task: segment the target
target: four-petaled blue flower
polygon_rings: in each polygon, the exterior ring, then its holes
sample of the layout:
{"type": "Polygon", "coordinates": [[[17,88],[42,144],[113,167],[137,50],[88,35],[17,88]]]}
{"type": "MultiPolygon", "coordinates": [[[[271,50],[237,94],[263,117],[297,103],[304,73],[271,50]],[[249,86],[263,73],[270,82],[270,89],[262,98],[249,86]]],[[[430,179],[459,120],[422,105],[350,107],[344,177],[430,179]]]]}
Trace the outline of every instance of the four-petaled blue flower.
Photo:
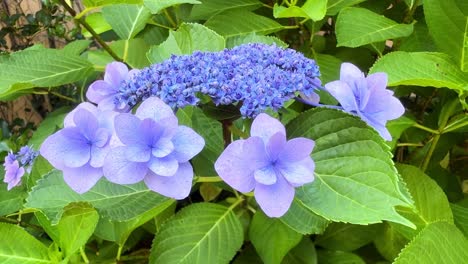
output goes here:
{"type": "Polygon", "coordinates": [[[190,128],[185,126],[178,126],[178,120],[171,108],[158,98],[150,97],[141,104],[136,111],[135,115],[128,113],[118,115],[115,119],[115,133],[123,145],[112,150],[105,159],[104,170],[104,176],[111,182],[122,184],[132,184],[143,180],[150,189],[163,195],[177,199],[183,199],[189,195],[193,178],[193,169],[189,161],[203,149],[205,143],[203,138],[190,128]]]}
{"type": "Polygon", "coordinates": [[[314,141],[306,138],[295,138],[287,141],[285,127],[277,120],[265,114],[260,114],[254,119],[251,129],[251,137],[247,139],[234,141],[227,147],[215,163],[215,169],[224,181],[238,191],[245,193],[254,190],[255,197],[259,205],[266,214],[271,217],[279,217],[285,214],[292,203],[295,193],[295,188],[313,181],[315,165],[310,156],[311,152],[314,147],[314,141]]]}
{"type": "Polygon", "coordinates": [[[341,65],[340,80],[331,82],[325,85],[325,89],[333,96],[337,99],[345,111],[358,116],[371,126],[378,131],[381,136],[386,140],[391,140],[392,138],[385,125],[388,120],[395,119],[403,115],[405,111],[404,107],[398,99],[393,96],[393,91],[386,89],[387,83],[387,74],[383,73],[377,73],[371,74],[366,77],[357,67],[349,63],[344,63],[341,65]]]}

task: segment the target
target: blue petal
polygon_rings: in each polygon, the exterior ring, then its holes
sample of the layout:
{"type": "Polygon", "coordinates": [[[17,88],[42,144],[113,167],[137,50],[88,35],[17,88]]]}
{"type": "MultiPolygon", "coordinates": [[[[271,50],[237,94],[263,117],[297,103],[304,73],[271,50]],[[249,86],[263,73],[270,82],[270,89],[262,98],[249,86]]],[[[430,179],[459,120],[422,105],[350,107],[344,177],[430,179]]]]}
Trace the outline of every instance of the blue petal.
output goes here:
{"type": "Polygon", "coordinates": [[[258,169],[254,171],[254,177],[257,182],[266,185],[271,185],[275,183],[276,183],[277,179],[276,173],[274,167],[270,165],[263,168],[258,169]]]}
{"type": "Polygon", "coordinates": [[[87,102],[83,102],[76,107],[69,113],[68,113],[64,119],[64,126],[65,128],[69,127],[73,127],[77,125],[75,124],[74,120],[74,116],[77,111],[81,109],[84,109],[90,112],[94,115],[98,115],[98,111],[95,105],[92,104],[87,102]]]}
{"type": "Polygon", "coordinates": [[[169,177],[174,175],[177,171],[179,166],[178,162],[174,157],[168,156],[163,158],[158,158],[152,157],[148,163],[148,166],[150,170],[156,174],[169,177]]]}
{"type": "Polygon", "coordinates": [[[61,169],[64,167],[80,167],[87,163],[90,159],[91,146],[81,133],[78,128],[65,128],[48,137],[41,147],[41,153],[55,168],[61,169]]]}
{"type": "Polygon", "coordinates": [[[279,155],[279,160],[289,162],[302,160],[307,157],[309,157],[316,143],[311,139],[299,137],[300,138],[294,138],[286,142],[284,147],[279,155]]]}
{"type": "Polygon", "coordinates": [[[268,154],[270,158],[270,161],[275,161],[283,150],[286,144],[286,137],[284,133],[278,132],[271,137],[266,146],[268,154]]]}
{"type": "Polygon", "coordinates": [[[352,88],[345,82],[341,81],[335,81],[328,83],[325,85],[325,89],[339,102],[344,109],[344,110],[348,112],[357,111],[358,107],[356,101],[352,88]]]}
{"type": "Polygon", "coordinates": [[[170,107],[157,97],[150,97],[141,103],[137,110],[135,114],[138,118],[143,119],[149,118],[162,123],[167,130],[173,130],[177,129],[178,123],[177,117],[175,116],[173,111],[171,107],[170,107]]]}
{"type": "Polygon", "coordinates": [[[346,82],[347,82],[350,80],[356,79],[363,78],[365,77],[363,72],[357,67],[354,65],[350,63],[343,63],[341,64],[340,73],[340,80],[346,82]]]}
{"type": "Polygon", "coordinates": [[[78,193],[84,193],[91,189],[97,182],[102,176],[102,169],[94,168],[88,165],[78,168],[67,168],[63,170],[63,174],[64,180],[71,189],[78,193]]]}
{"type": "Polygon", "coordinates": [[[180,164],[177,171],[174,175],[170,177],[162,176],[155,174],[151,172],[146,176],[144,180],[149,189],[168,197],[180,200],[185,198],[189,195],[192,186],[193,174],[193,169],[189,162],[180,164]]]}
{"type": "Polygon", "coordinates": [[[129,145],[138,144],[142,143],[142,136],[139,130],[141,122],[141,120],[131,114],[123,113],[125,114],[120,114],[115,117],[115,131],[118,137],[123,144],[129,145]]]}
{"type": "Polygon", "coordinates": [[[77,128],[79,128],[84,137],[91,141],[93,141],[97,130],[98,130],[98,121],[96,117],[92,113],[85,109],[78,109],[74,115],[73,119],[75,124],[77,128]]]}
{"type": "Polygon", "coordinates": [[[293,162],[288,162],[280,161],[277,165],[277,169],[281,174],[292,186],[297,187],[301,186],[314,180],[314,175],[315,165],[313,161],[310,157],[307,157],[302,160],[293,162]]]}
{"type": "Polygon", "coordinates": [[[175,147],[169,138],[161,138],[153,148],[152,151],[152,155],[155,157],[160,158],[165,157],[172,153],[174,151],[175,147]]]}
{"type": "Polygon", "coordinates": [[[109,181],[120,184],[133,184],[143,180],[148,171],[147,163],[133,162],[128,160],[125,155],[126,147],[116,147],[107,155],[104,164],[103,171],[104,175],[109,181]]]}
{"type": "Polygon", "coordinates": [[[140,144],[133,144],[135,145],[126,146],[126,150],[125,155],[127,160],[134,162],[147,162],[150,160],[151,156],[151,147],[140,144]]]}
{"type": "Polygon", "coordinates": [[[127,66],[123,63],[119,62],[113,62],[106,65],[106,68],[104,77],[104,81],[110,84],[112,88],[113,88],[117,91],[119,87],[126,78],[127,74],[128,74],[128,70],[127,66]]]}
{"type": "Polygon", "coordinates": [[[205,144],[205,142],[203,138],[193,130],[191,128],[184,126],[179,126],[175,135],[173,136],[172,141],[174,145],[174,155],[176,159],[180,162],[186,162],[191,159],[196,155],[201,152],[205,144]]]}
{"type": "Polygon", "coordinates": [[[257,202],[265,214],[271,217],[280,217],[284,215],[289,209],[294,198],[295,193],[295,189],[285,181],[282,177],[278,177],[276,183],[272,185],[265,185],[258,183],[256,184],[254,194],[257,202]]]}
{"type": "Polygon", "coordinates": [[[251,137],[260,137],[263,141],[266,146],[272,136],[277,133],[281,133],[286,135],[285,127],[281,122],[274,118],[266,114],[262,113],[257,116],[254,120],[251,127],[251,137]]]}

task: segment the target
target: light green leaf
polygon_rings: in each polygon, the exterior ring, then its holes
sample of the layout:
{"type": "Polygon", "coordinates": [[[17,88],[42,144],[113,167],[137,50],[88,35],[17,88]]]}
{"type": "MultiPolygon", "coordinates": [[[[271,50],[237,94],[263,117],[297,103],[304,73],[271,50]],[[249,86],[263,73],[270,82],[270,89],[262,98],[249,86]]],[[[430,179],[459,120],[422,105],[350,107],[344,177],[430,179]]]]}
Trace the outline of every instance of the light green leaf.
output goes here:
{"type": "Polygon", "coordinates": [[[165,223],[153,242],[150,258],[150,263],[162,263],[169,264],[176,263],[180,264],[185,263],[189,264],[194,263],[215,264],[224,263],[228,263],[234,256],[243,243],[243,230],[241,224],[236,216],[233,212],[234,207],[226,207],[218,204],[204,203],[197,203],[186,207],[180,211],[172,218],[165,223]]]}
{"type": "Polygon", "coordinates": [[[210,18],[204,25],[207,26],[226,38],[241,35],[252,33],[255,33],[264,35],[272,33],[283,29],[283,26],[274,20],[268,18],[260,15],[255,14],[255,13],[237,9],[222,12],[210,18]]]}
{"type": "Polygon", "coordinates": [[[0,165],[0,216],[4,216],[17,211],[22,208],[23,202],[27,195],[24,187],[16,187],[8,191],[7,188],[7,184],[3,182],[3,178],[5,174],[4,167],[0,165]]]}
{"type": "Polygon", "coordinates": [[[394,206],[411,207],[411,201],[402,187],[388,148],[379,135],[358,118],[336,110],[319,108],[302,113],[287,125],[288,134],[290,138],[303,137],[314,139],[316,144],[312,156],[316,164],[315,175],[315,181],[302,187],[296,188],[296,196],[309,210],[329,220],[361,224],[377,223],[386,220],[413,227],[414,225],[395,211],[394,206]]]}
{"type": "Polygon", "coordinates": [[[88,8],[97,7],[108,5],[117,4],[142,4],[143,0],[83,0],[83,2],[84,6],[88,8]]]}
{"type": "Polygon", "coordinates": [[[316,21],[323,19],[326,13],[327,7],[327,0],[307,0],[302,7],[294,6],[286,7],[275,4],[273,8],[273,16],[276,18],[281,18],[298,17],[309,18],[316,21]]]}
{"type": "Polygon", "coordinates": [[[468,91],[468,73],[462,72],[448,55],[441,53],[417,52],[393,52],[384,56],[373,65],[369,73],[384,72],[388,74],[388,86],[406,85],[429,86],[438,88],[445,87],[461,91],[468,91]]]}
{"type": "Polygon", "coordinates": [[[150,65],[150,61],[148,59],[145,54],[151,48],[143,39],[139,38],[134,39],[126,40],[121,40],[113,42],[110,46],[113,51],[127,63],[133,68],[142,68],[150,65]]]}
{"type": "Polygon", "coordinates": [[[425,17],[428,27],[434,41],[440,50],[452,56],[456,60],[462,71],[468,72],[468,19],[467,12],[463,6],[455,0],[446,0],[442,1],[438,0],[425,0],[423,5],[425,17]]]}
{"type": "Polygon", "coordinates": [[[401,116],[401,117],[397,119],[391,120],[386,124],[386,126],[390,133],[392,137],[392,141],[387,143],[393,150],[396,145],[400,137],[405,130],[411,127],[415,124],[416,124],[416,121],[410,118],[405,116],[401,116]]]}
{"type": "MultiPolygon", "coordinates": [[[[342,62],[341,60],[331,55],[325,54],[315,54],[314,58],[319,66],[321,75],[320,78],[322,82],[322,85],[332,81],[339,80],[340,69],[342,62]]],[[[321,89],[316,92],[320,97],[320,101],[324,104],[335,105],[338,103],[336,99],[324,90],[321,89]]]]}
{"type": "Polygon", "coordinates": [[[286,254],[301,241],[302,235],[298,233],[284,224],[278,219],[268,217],[260,210],[254,214],[249,230],[249,237],[257,252],[265,264],[269,264],[280,263],[286,254]]]}
{"type": "Polygon", "coordinates": [[[336,15],[342,9],[346,7],[353,6],[365,1],[367,0],[328,0],[327,7],[327,15],[336,15]]]}
{"type": "Polygon", "coordinates": [[[171,6],[182,4],[199,4],[202,2],[195,0],[144,0],[144,5],[150,10],[152,14],[156,14],[160,12],[162,10],[171,6]]]}
{"type": "Polygon", "coordinates": [[[381,232],[375,237],[374,244],[379,253],[386,259],[389,261],[393,261],[399,254],[401,250],[405,247],[409,240],[404,237],[403,235],[398,232],[397,228],[394,227],[394,225],[388,223],[384,223],[382,232],[381,232]]]}
{"type": "Polygon", "coordinates": [[[233,0],[229,1],[221,0],[201,0],[202,4],[193,6],[191,13],[190,18],[195,20],[202,19],[206,20],[215,15],[221,12],[231,9],[242,9],[246,11],[251,11],[256,9],[262,6],[261,2],[257,0],[233,0]]]}
{"type": "Polygon", "coordinates": [[[339,14],[336,23],[337,46],[357,47],[376,42],[408,36],[413,32],[413,24],[399,24],[394,21],[363,8],[358,8],[350,7],[342,10],[339,14]]]}
{"type": "Polygon", "coordinates": [[[31,138],[28,143],[28,145],[32,145],[35,149],[39,149],[43,142],[48,136],[52,134],[58,129],[63,126],[63,121],[66,115],[70,111],[70,107],[62,107],[48,114],[45,119],[41,122],[31,138]]]}
{"type": "Polygon", "coordinates": [[[284,257],[282,262],[280,263],[283,264],[317,264],[317,255],[314,244],[312,242],[309,237],[304,237],[300,243],[288,252],[288,254],[284,257]]]}
{"type": "MultiPolygon", "coordinates": [[[[85,20],[93,29],[96,33],[100,34],[108,31],[112,29],[112,27],[104,18],[102,12],[96,12],[90,14],[86,16],[85,20]]],[[[90,34],[84,27],[82,30],[83,35],[88,38],[92,38],[91,32],[90,34]]]]}
{"type": "Polygon", "coordinates": [[[125,221],[133,219],[143,213],[166,202],[169,199],[158,194],[148,189],[143,182],[131,185],[124,185],[114,184],[102,179],[89,191],[81,195],[75,192],[65,184],[61,171],[54,170],[39,181],[29,194],[25,207],[40,209],[50,219],[53,224],[57,223],[63,212],[63,208],[71,202],[89,202],[98,211],[101,216],[114,220],[121,221],[125,221]]]}
{"type": "Polygon", "coordinates": [[[5,264],[27,264],[54,263],[49,259],[48,250],[46,246],[37,240],[22,228],[17,225],[8,224],[0,222],[0,241],[3,241],[0,244],[0,263],[5,264]]]}
{"type": "Polygon", "coordinates": [[[436,51],[436,47],[434,41],[432,37],[429,33],[427,26],[424,22],[418,21],[414,26],[414,30],[412,34],[408,37],[402,39],[399,47],[399,51],[416,52],[432,52],[436,51]]]}
{"type": "Polygon", "coordinates": [[[318,250],[317,253],[318,259],[318,263],[323,264],[364,264],[366,263],[362,258],[357,255],[353,253],[340,251],[322,250],[318,250]]]}
{"type": "Polygon", "coordinates": [[[158,46],[153,46],[147,54],[148,59],[153,63],[161,62],[173,55],[191,54],[195,51],[219,51],[225,48],[225,39],[214,31],[200,24],[193,24],[182,24],[177,31],[170,31],[169,36],[163,43],[158,46]]]}
{"type": "Polygon", "coordinates": [[[331,223],[327,228],[323,234],[317,237],[315,243],[327,249],[345,251],[353,251],[373,241],[377,234],[383,225],[377,224],[367,226],[363,225],[355,225],[343,223],[331,223]]]}
{"type": "Polygon", "coordinates": [[[90,40],[76,40],[67,44],[63,49],[63,51],[69,54],[74,55],[79,55],[88,48],[92,41],[90,40]]]}
{"type": "Polygon", "coordinates": [[[0,99],[8,98],[20,92],[26,92],[20,90],[29,89],[35,87],[53,87],[77,81],[84,78],[92,72],[92,65],[85,59],[77,55],[72,55],[63,50],[49,49],[42,48],[40,49],[29,49],[13,53],[1,60],[0,67],[0,99]]]}
{"type": "Polygon", "coordinates": [[[278,46],[283,48],[287,48],[288,46],[287,44],[280,39],[272,36],[268,36],[258,35],[254,33],[233,37],[228,38],[226,43],[226,47],[228,48],[232,48],[243,44],[252,43],[262,43],[270,45],[274,44],[278,46]]]}
{"type": "Polygon", "coordinates": [[[467,236],[468,238],[468,207],[464,206],[460,204],[455,204],[451,203],[450,206],[451,207],[454,218],[455,225],[462,231],[466,238],[467,236]]]}
{"type": "Polygon", "coordinates": [[[84,246],[95,230],[99,217],[99,216],[95,209],[88,204],[82,203],[74,203],[64,208],[64,212],[57,226],[59,237],[59,243],[66,256],[71,256],[80,249],[80,247],[84,246]]]}
{"type": "Polygon", "coordinates": [[[147,21],[151,16],[150,12],[145,6],[137,5],[120,4],[116,5],[112,5],[106,6],[102,8],[102,13],[104,18],[112,27],[112,28],[121,39],[125,39],[127,40],[132,38],[145,27],[147,21]]]}
{"type": "Polygon", "coordinates": [[[299,233],[304,234],[321,234],[325,229],[329,223],[329,221],[320,216],[319,216],[306,207],[301,201],[296,198],[291,205],[291,206],[285,215],[280,218],[281,221],[292,229],[299,233]]]}
{"type": "Polygon", "coordinates": [[[436,222],[429,225],[420,232],[402,251],[394,263],[397,264],[416,264],[439,263],[466,263],[467,255],[468,241],[458,229],[453,225],[446,222],[436,222]]]}

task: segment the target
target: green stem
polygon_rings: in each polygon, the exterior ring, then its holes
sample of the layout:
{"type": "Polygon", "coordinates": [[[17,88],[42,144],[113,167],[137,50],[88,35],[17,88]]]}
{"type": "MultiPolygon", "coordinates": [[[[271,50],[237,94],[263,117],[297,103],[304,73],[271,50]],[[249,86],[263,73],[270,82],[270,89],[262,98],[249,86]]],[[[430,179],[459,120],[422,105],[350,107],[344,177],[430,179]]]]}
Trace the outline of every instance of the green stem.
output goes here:
{"type": "Polygon", "coordinates": [[[196,178],[196,182],[221,182],[223,181],[220,177],[216,176],[201,176],[196,178]]]}
{"type": "Polygon", "coordinates": [[[420,143],[398,143],[397,146],[400,147],[408,146],[412,147],[410,146],[415,147],[423,147],[424,145],[420,143]]]}
{"type": "Polygon", "coordinates": [[[168,9],[164,9],[164,13],[167,18],[174,28],[177,28],[177,24],[176,23],[170,15],[168,11],[166,10],[168,9]]]}
{"type": "Polygon", "coordinates": [[[417,123],[416,122],[413,126],[422,130],[429,132],[433,134],[440,134],[440,131],[429,128],[424,126],[417,123]]]}
{"type": "Polygon", "coordinates": [[[120,259],[123,248],[124,245],[119,245],[117,254],[116,259],[118,262],[120,259]]]}
{"type": "Polygon", "coordinates": [[[434,152],[438,142],[441,136],[440,134],[436,134],[433,139],[431,143],[431,145],[423,161],[423,163],[421,169],[422,171],[426,171],[426,170],[428,166],[432,156],[434,152]]]}
{"type": "Polygon", "coordinates": [[[294,25],[292,26],[283,26],[283,29],[296,29],[300,27],[298,25],[294,25]]]}
{"type": "Polygon", "coordinates": [[[83,248],[84,247],[80,247],[80,253],[82,258],[85,263],[89,263],[89,261],[83,248]]]}

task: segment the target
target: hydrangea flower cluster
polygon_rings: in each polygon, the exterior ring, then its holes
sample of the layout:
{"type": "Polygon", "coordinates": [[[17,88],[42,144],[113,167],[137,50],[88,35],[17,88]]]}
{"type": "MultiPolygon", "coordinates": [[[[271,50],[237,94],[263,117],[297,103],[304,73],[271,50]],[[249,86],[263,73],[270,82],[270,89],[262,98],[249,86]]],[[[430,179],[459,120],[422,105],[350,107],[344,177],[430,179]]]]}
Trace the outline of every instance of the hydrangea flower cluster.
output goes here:
{"type": "Polygon", "coordinates": [[[14,154],[10,151],[5,158],[4,165],[5,171],[4,182],[8,184],[7,189],[9,190],[16,186],[20,184],[22,178],[25,173],[30,173],[33,164],[35,159],[39,153],[28,146],[23,146],[18,153],[14,154]]]}
{"type": "Polygon", "coordinates": [[[319,68],[314,61],[291,49],[283,49],[274,45],[268,45],[256,43],[243,45],[217,52],[197,52],[187,56],[174,56],[163,62],[141,70],[132,77],[124,82],[115,98],[115,103],[120,107],[127,105],[131,107],[151,96],[157,96],[173,108],[189,105],[196,105],[200,99],[196,96],[200,93],[211,97],[214,103],[223,105],[241,103],[240,112],[245,117],[254,117],[268,108],[279,110],[287,100],[294,98],[297,92],[301,92],[307,96],[311,96],[317,88],[321,86],[319,68]]]}
{"type": "Polygon", "coordinates": [[[215,164],[215,169],[223,180],[235,189],[245,193],[253,190],[257,202],[264,212],[271,217],[279,217],[285,214],[292,203],[295,193],[295,188],[313,181],[315,165],[310,156],[315,144],[313,140],[305,138],[295,138],[287,141],[285,127],[276,119],[264,114],[260,114],[254,120],[251,127],[251,137],[245,140],[238,140],[231,143],[220,156],[215,164]]]}

